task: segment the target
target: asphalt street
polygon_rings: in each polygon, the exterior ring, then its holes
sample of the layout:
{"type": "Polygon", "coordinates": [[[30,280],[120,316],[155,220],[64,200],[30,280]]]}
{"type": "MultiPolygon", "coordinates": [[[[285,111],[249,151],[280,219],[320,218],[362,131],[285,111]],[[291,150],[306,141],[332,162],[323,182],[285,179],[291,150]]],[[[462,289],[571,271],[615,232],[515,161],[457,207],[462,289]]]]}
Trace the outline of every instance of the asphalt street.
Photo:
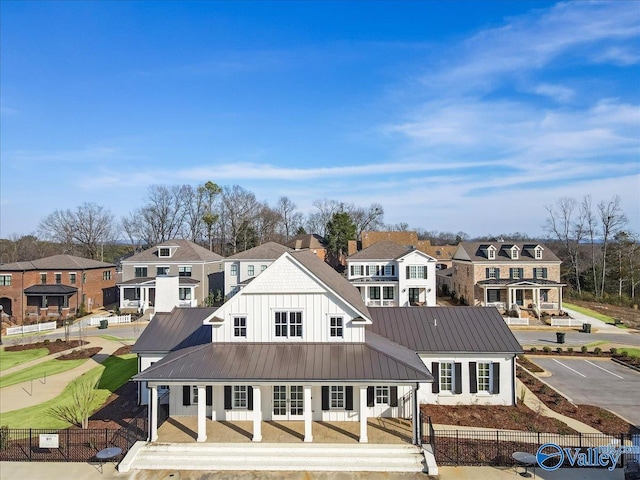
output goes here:
{"type": "Polygon", "coordinates": [[[521,345],[534,346],[558,346],[557,341],[556,332],[565,332],[565,346],[577,347],[598,341],[605,341],[609,343],[613,343],[640,347],[640,334],[636,333],[584,333],[574,330],[568,331],[565,329],[554,329],[550,327],[549,330],[512,330],[516,338],[521,345]]]}
{"type": "Polygon", "coordinates": [[[535,357],[532,361],[553,374],[549,377],[545,377],[544,381],[568,396],[575,404],[587,404],[599,406],[614,412],[640,427],[640,372],[631,369],[620,365],[608,359],[604,359],[559,357],[555,358],[543,357],[535,357]]]}

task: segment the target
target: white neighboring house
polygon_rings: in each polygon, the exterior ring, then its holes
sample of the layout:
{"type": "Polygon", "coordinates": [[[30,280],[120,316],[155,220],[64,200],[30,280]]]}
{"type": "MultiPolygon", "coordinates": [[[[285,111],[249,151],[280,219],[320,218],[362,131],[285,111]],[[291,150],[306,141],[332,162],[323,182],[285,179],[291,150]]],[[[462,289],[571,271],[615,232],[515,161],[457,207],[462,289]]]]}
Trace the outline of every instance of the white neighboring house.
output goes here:
{"type": "MultiPolygon", "coordinates": [[[[139,355],[139,373],[132,379],[141,385],[140,401],[151,405],[150,440],[158,440],[156,414],[160,397],[169,404],[169,416],[197,416],[197,441],[207,441],[207,421],[251,421],[253,426],[253,441],[260,441],[263,421],[304,421],[304,442],[313,442],[313,422],[353,421],[360,423],[360,442],[368,442],[368,417],[400,417],[413,419],[413,440],[418,441],[418,410],[420,401],[441,401],[429,393],[433,378],[429,370],[433,361],[445,362],[464,357],[471,387],[471,368],[475,366],[477,391],[458,397],[459,401],[511,404],[515,401],[514,356],[523,351],[496,310],[492,308],[367,308],[356,288],[329,266],[308,251],[285,252],[263,272],[219,308],[175,309],[167,314],[157,314],[139,338],[132,350],[139,355]],[[486,384],[486,362],[493,375],[486,384]],[[433,314],[439,319],[431,327],[433,314]],[[168,398],[159,395],[168,391],[168,398]]],[[[446,379],[439,380],[439,385],[446,390],[446,379]]]]}
{"type": "Polygon", "coordinates": [[[122,279],[117,285],[119,292],[119,307],[122,312],[169,311],[174,307],[194,307],[204,304],[208,296],[223,288],[222,275],[223,277],[222,264],[223,257],[187,240],[181,239],[174,239],[162,243],[130,257],[122,261],[122,279]]]}
{"type": "Polygon", "coordinates": [[[269,242],[227,257],[224,261],[224,294],[225,298],[231,297],[244,287],[263,271],[284,253],[293,251],[293,249],[274,242],[269,242]]]}
{"type": "Polygon", "coordinates": [[[347,279],[360,291],[361,295],[367,306],[436,306],[436,259],[412,247],[405,246],[389,241],[380,241],[352,255],[347,258],[347,279]]]}

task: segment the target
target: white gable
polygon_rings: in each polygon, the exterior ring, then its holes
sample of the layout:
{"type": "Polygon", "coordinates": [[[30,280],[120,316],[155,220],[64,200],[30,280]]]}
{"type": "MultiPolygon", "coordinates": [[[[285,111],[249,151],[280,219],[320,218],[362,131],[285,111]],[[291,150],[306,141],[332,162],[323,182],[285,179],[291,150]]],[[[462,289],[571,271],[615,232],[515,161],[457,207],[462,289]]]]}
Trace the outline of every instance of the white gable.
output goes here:
{"type": "Polygon", "coordinates": [[[269,267],[254,278],[242,291],[244,294],[255,293],[267,294],[274,293],[290,293],[294,292],[299,293],[303,292],[308,293],[312,292],[321,293],[326,291],[326,287],[306,272],[288,255],[283,255],[269,267]]]}
{"type": "Polygon", "coordinates": [[[408,263],[413,262],[420,265],[432,262],[437,262],[437,260],[425,253],[418,250],[413,250],[404,255],[398,259],[399,262],[403,262],[408,263]]]}

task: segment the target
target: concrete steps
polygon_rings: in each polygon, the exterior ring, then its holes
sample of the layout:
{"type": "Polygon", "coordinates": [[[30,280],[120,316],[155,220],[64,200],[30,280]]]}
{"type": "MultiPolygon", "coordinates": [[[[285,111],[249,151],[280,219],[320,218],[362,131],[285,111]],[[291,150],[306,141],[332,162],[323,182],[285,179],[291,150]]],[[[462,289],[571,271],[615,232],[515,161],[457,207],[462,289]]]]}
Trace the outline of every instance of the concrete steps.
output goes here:
{"type": "Polygon", "coordinates": [[[425,467],[425,459],[421,448],[411,445],[345,444],[277,444],[249,443],[233,444],[211,443],[176,444],[148,444],[139,441],[129,452],[120,464],[118,470],[127,473],[130,469],[143,470],[205,470],[222,471],[226,470],[277,471],[349,471],[380,472],[422,472],[425,467]]]}

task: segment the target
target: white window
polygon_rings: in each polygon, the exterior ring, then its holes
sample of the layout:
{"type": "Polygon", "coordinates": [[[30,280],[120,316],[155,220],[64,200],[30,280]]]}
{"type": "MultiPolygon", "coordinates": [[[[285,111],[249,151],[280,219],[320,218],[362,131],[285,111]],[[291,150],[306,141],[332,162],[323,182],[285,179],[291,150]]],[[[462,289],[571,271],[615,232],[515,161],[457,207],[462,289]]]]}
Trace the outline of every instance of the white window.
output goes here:
{"type": "Polygon", "coordinates": [[[169,275],[170,268],[169,266],[157,266],[157,271],[156,275],[159,276],[169,275]]]}
{"type": "Polygon", "coordinates": [[[440,365],[440,379],[439,377],[440,389],[442,391],[453,391],[453,363],[449,362],[441,362],[440,365]]]}
{"type": "Polygon", "coordinates": [[[170,248],[166,247],[160,247],[158,250],[158,256],[166,258],[171,256],[171,252],[170,248]]]}
{"type": "Polygon", "coordinates": [[[358,276],[364,275],[363,274],[363,266],[361,265],[352,265],[351,268],[351,275],[358,276]]]}
{"type": "Polygon", "coordinates": [[[235,276],[239,275],[238,274],[238,268],[237,264],[232,264],[230,267],[230,275],[235,276]]]}
{"type": "Polygon", "coordinates": [[[246,337],[247,335],[247,324],[246,317],[234,317],[234,337],[246,337]]]}
{"type": "Polygon", "coordinates": [[[248,265],[247,270],[248,275],[249,277],[253,277],[255,275],[254,270],[254,265],[248,265]]]}
{"type": "Polygon", "coordinates": [[[491,260],[495,259],[496,255],[496,251],[495,247],[492,246],[487,249],[488,259],[492,259],[491,260]]]}
{"type": "Polygon", "coordinates": [[[519,252],[518,248],[514,246],[511,250],[511,258],[514,259],[514,260],[519,258],[519,252]]]}
{"type": "Polygon", "coordinates": [[[297,337],[302,337],[302,312],[298,311],[291,312],[283,311],[275,312],[275,336],[278,337],[288,338],[297,337]]]}
{"type": "Polygon", "coordinates": [[[377,405],[384,404],[389,405],[390,391],[388,386],[375,386],[375,404],[377,405]]]}
{"type": "Polygon", "coordinates": [[[246,409],[248,404],[248,391],[247,386],[233,386],[233,409],[246,409]]]}
{"type": "Polygon", "coordinates": [[[76,284],[77,274],[75,273],[69,273],[69,281],[71,285],[72,285],[76,284]]]}
{"type": "Polygon", "coordinates": [[[411,279],[426,279],[427,277],[427,270],[426,266],[418,265],[412,265],[408,266],[408,275],[407,277],[411,279]]]}
{"type": "Polygon", "coordinates": [[[345,407],[345,386],[330,386],[330,409],[339,409],[343,410],[345,407]]]}
{"type": "Polygon", "coordinates": [[[330,317],[330,337],[343,337],[343,317],[330,317]]]}
{"type": "Polygon", "coordinates": [[[40,273],[40,280],[41,284],[46,284],[47,282],[47,273],[40,273]]]}
{"type": "Polygon", "coordinates": [[[183,265],[178,268],[180,278],[181,277],[191,277],[192,275],[192,266],[183,265]]]}
{"type": "Polygon", "coordinates": [[[488,268],[488,278],[491,279],[496,279],[497,277],[497,269],[493,267],[489,267],[491,268],[488,268]]]}
{"type": "Polygon", "coordinates": [[[192,296],[192,289],[190,288],[179,288],[179,300],[183,301],[190,300],[191,300],[192,296]]]}
{"type": "Polygon", "coordinates": [[[542,257],[542,248],[539,246],[537,246],[534,250],[535,254],[535,258],[537,259],[541,259],[542,257]]]}
{"type": "Polygon", "coordinates": [[[11,275],[0,275],[0,286],[11,286],[11,275]]]}
{"type": "Polygon", "coordinates": [[[112,278],[112,274],[111,270],[105,270],[107,271],[103,271],[103,280],[111,280],[112,278]]]}
{"type": "Polygon", "coordinates": [[[137,278],[142,278],[147,277],[147,267],[143,267],[139,266],[140,267],[135,267],[135,269],[134,276],[137,278]]]}
{"type": "Polygon", "coordinates": [[[266,270],[267,266],[268,265],[261,265],[261,272],[265,270],[266,270]]]}
{"type": "Polygon", "coordinates": [[[192,399],[191,403],[193,404],[197,404],[198,402],[198,390],[197,386],[192,386],[192,399]]]}
{"type": "Polygon", "coordinates": [[[491,368],[491,364],[483,362],[477,364],[477,386],[478,392],[484,392],[489,393],[490,391],[491,380],[490,376],[491,368]]]}
{"type": "Polygon", "coordinates": [[[367,266],[369,276],[377,276],[379,275],[378,266],[374,264],[371,264],[367,266]]]}

